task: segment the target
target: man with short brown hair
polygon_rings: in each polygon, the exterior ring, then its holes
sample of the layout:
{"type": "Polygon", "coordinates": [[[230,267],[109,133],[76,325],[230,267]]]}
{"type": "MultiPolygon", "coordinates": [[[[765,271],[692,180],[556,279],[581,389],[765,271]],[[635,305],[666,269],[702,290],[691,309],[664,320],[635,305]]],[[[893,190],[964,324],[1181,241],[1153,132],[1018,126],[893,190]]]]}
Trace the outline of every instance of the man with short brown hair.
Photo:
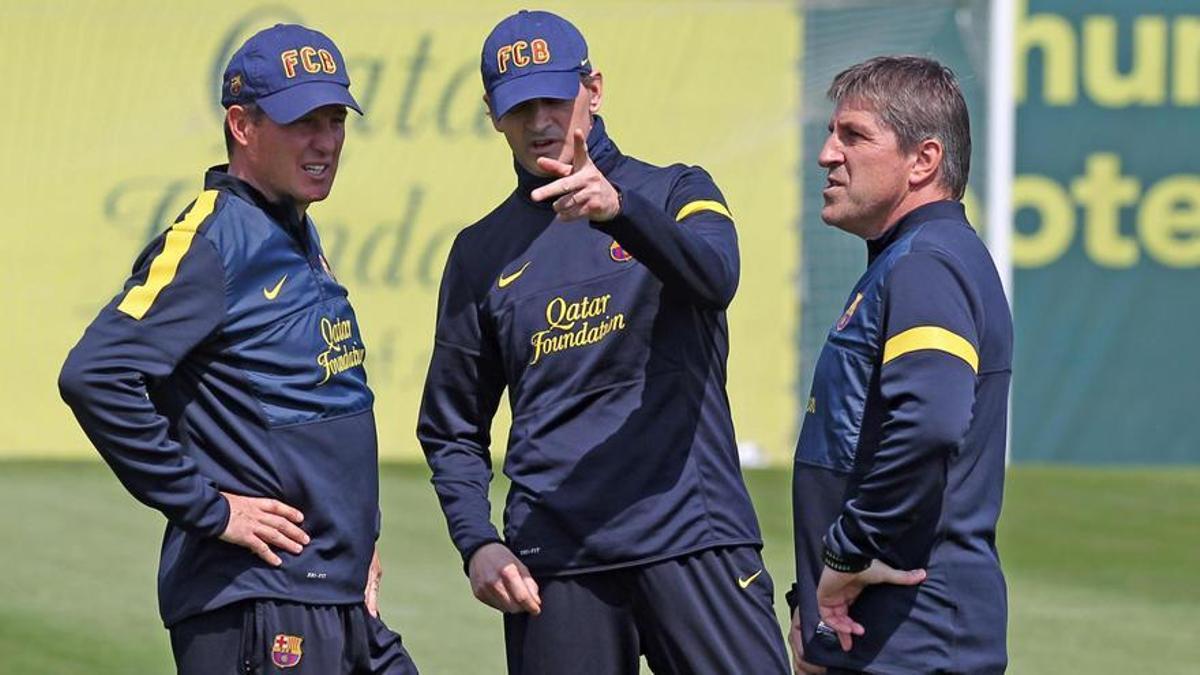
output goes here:
{"type": "Polygon", "coordinates": [[[794,616],[790,638],[797,672],[937,672],[991,673],[1005,670],[1006,589],[994,542],[1004,477],[1008,387],[1011,373],[1012,325],[1007,300],[989,253],[967,221],[960,200],[966,187],[970,153],[968,109],[952,73],[938,62],[918,57],[878,57],[840,73],[828,91],[835,108],[818,162],[827,172],[822,219],[867,241],[869,264],[831,330],[819,358],[796,453],[793,485],[797,583],[788,597],[794,616]]]}
{"type": "Polygon", "coordinates": [[[62,394],[98,451],[133,495],[168,518],[159,569],[160,614],[169,630],[178,673],[186,675],[249,674],[295,668],[297,673],[416,673],[399,637],[378,618],[379,559],[375,549],[379,530],[377,444],[372,394],[362,365],[366,351],[347,291],[332,275],[307,207],[328,197],[338,168],[348,107],[358,111],[342,56],[328,36],[299,25],[277,25],[255,34],[232,56],[222,82],[229,164],[208,170],[202,192],[173,225],[146,246],[122,292],[101,311],[67,359],[59,380],[62,394]]]}
{"type": "Polygon", "coordinates": [[[434,347],[417,429],[447,521],[477,599],[503,612],[508,663],[511,675],[636,675],[642,653],[655,673],[783,675],[787,671],[786,650],[773,610],[773,584],[760,556],[761,535],[741,474],[725,382],[728,332],[725,312],[738,286],[739,260],[733,216],[711,177],[699,166],[652,166],[620,152],[598,114],[605,90],[582,35],[569,21],[548,12],[522,11],[501,21],[486,38],[480,65],[491,119],[512,150],[517,187],[494,211],[457,235],[443,274],[434,347]],[[491,421],[506,387],[513,414],[504,472],[513,480],[506,505],[503,540],[490,521],[491,421]]]}

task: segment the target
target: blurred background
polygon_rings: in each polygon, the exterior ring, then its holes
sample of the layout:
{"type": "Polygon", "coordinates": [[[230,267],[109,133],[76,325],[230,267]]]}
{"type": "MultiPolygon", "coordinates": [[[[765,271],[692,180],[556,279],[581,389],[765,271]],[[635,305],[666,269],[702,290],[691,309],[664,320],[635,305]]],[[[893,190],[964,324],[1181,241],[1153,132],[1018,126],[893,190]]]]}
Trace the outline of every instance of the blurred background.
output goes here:
{"type": "MultiPolygon", "coordinates": [[[[1200,360],[1192,346],[1200,327],[1200,4],[1170,0],[656,1],[544,2],[579,26],[606,81],[602,116],[622,150],[657,165],[681,161],[706,167],[724,192],[738,225],[744,271],[730,317],[730,393],[743,460],[767,538],[766,554],[779,596],[791,581],[790,462],[815,357],[865,263],[863,242],[821,223],[818,153],[830,109],[823,92],[837,71],[877,54],[910,53],[935,56],[956,70],[971,108],[974,142],[968,212],[1008,279],[1016,323],[1009,476],[999,544],[1010,582],[1010,649],[1013,672],[1195,672],[1200,666],[1200,587],[1186,576],[1200,561],[1200,360]]],[[[311,209],[337,277],[348,287],[363,326],[384,461],[385,616],[401,633],[424,673],[502,673],[500,618],[472,599],[441,519],[413,431],[431,344],[437,285],[452,237],[503,199],[514,186],[510,153],[486,117],[478,71],[482,39],[498,20],[522,7],[510,2],[201,3],[136,0],[7,0],[0,9],[4,163],[0,163],[0,274],[14,328],[0,375],[0,604],[0,673],[170,673],[168,639],[157,620],[154,575],[162,518],[133,501],[103,466],[56,393],[57,368],[98,309],[119,291],[138,251],[196,196],[205,167],[224,162],[219,78],[230,55],[249,35],[276,22],[301,22],[328,33],[342,49],[365,117],[352,119],[334,193],[311,209]]],[[[508,418],[501,414],[493,438],[505,438],[508,418]]]]}

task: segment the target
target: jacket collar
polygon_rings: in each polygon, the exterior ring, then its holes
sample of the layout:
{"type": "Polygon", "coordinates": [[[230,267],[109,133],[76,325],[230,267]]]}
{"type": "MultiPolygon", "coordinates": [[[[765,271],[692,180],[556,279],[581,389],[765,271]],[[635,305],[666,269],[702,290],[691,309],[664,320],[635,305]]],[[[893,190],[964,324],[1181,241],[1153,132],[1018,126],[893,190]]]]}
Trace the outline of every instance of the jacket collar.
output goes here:
{"type": "MultiPolygon", "coordinates": [[[[616,166],[622,157],[618,148],[607,134],[603,119],[597,114],[593,119],[592,127],[588,135],[587,142],[589,155],[601,173],[607,176],[616,166]]],[[[538,176],[528,171],[514,158],[513,162],[518,181],[517,194],[526,202],[539,208],[552,209],[551,202],[533,202],[529,194],[537,188],[553,182],[555,178],[538,176]]]]}
{"type": "Polygon", "coordinates": [[[305,230],[304,225],[293,204],[286,202],[271,202],[260,192],[249,183],[228,173],[229,164],[223,164],[208,168],[204,180],[205,189],[223,190],[231,192],[247,202],[256,206],[281,225],[290,233],[298,237],[303,237],[305,230]]]}
{"type": "Polygon", "coordinates": [[[906,232],[921,224],[935,220],[951,220],[966,223],[965,211],[961,202],[950,200],[941,200],[922,205],[910,211],[903,216],[880,236],[867,242],[868,254],[868,261],[872,262],[886,249],[906,232]]]}

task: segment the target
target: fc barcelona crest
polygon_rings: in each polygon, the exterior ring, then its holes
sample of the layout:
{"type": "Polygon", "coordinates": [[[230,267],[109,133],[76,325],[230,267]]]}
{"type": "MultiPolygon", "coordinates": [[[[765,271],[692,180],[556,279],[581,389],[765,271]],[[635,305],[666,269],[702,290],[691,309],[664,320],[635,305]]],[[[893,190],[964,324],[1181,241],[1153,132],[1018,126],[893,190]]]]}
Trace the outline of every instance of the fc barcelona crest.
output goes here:
{"type": "Polygon", "coordinates": [[[614,239],[610,245],[609,250],[610,256],[613,261],[622,263],[632,261],[634,257],[630,254],[614,239]]]}
{"type": "Polygon", "coordinates": [[[836,325],[836,330],[840,331],[846,327],[850,321],[863,298],[863,293],[857,293],[855,298],[838,321],[836,325]]]}
{"type": "Polygon", "coordinates": [[[301,645],[303,641],[302,637],[283,634],[278,634],[273,641],[271,652],[272,663],[280,669],[294,667],[300,663],[303,654],[301,645]]]}

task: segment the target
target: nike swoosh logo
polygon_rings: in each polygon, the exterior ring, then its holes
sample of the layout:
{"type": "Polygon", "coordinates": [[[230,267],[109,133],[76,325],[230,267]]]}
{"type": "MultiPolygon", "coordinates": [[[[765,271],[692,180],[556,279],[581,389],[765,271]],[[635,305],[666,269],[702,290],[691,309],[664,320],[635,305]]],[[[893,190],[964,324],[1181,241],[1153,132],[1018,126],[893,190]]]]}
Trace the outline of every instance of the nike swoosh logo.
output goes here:
{"type": "Polygon", "coordinates": [[[739,577],[737,581],[740,588],[744,590],[758,578],[761,574],[762,570],[760,569],[753,574],[745,578],[739,577]]]}
{"type": "Polygon", "coordinates": [[[287,278],[287,274],[285,274],[277,283],[273,288],[269,290],[263,287],[263,296],[269,301],[275,300],[287,278]]]}
{"type": "Polygon", "coordinates": [[[512,283],[522,275],[531,263],[531,261],[527,261],[521,268],[512,274],[507,276],[502,275],[498,281],[498,287],[502,289],[506,287],[512,283]]]}

